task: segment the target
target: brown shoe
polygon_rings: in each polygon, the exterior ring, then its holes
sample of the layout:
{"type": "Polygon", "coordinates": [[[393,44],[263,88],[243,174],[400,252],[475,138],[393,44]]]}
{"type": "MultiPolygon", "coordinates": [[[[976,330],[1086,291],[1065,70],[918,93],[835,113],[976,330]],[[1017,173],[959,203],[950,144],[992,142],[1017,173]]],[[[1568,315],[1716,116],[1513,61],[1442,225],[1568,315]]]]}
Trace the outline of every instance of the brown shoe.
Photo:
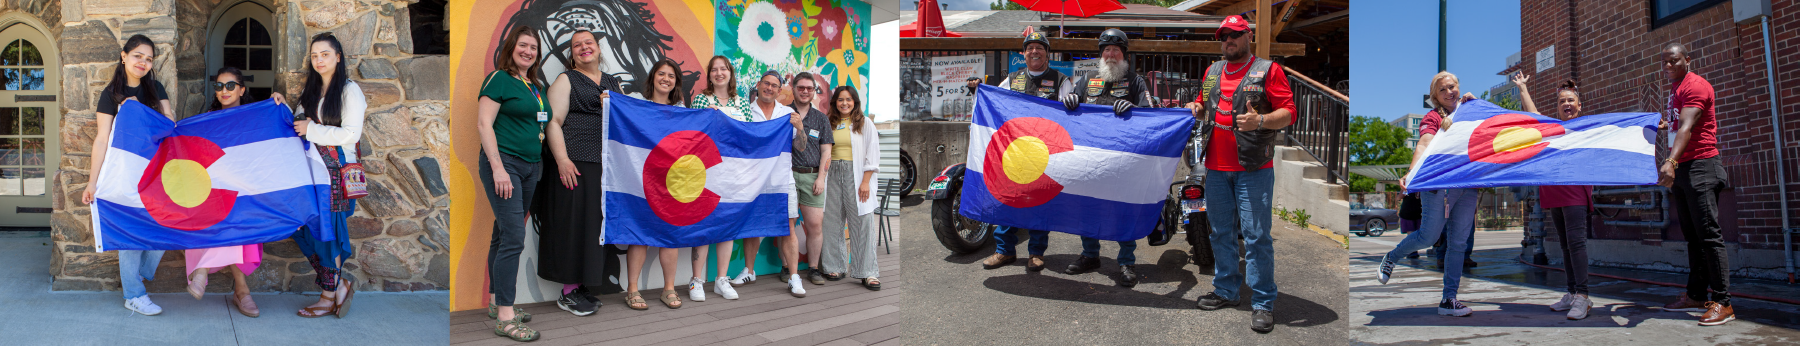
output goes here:
{"type": "Polygon", "coordinates": [[[1706,308],[1704,304],[1705,303],[1692,300],[1684,294],[1683,294],[1677,302],[1671,303],[1664,306],[1664,310],[1668,311],[1689,312],[1703,312],[1706,308]]]}
{"type": "Polygon", "coordinates": [[[1036,272],[1040,271],[1044,269],[1046,265],[1042,255],[1031,255],[1028,260],[1027,265],[1027,269],[1032,272],[1036,272]]]}
{"type": "Polygon", "coordinates": [[[994,269],[1006,266],[1011,264],[1016,260],[1016,256],[1010,255],[1004,255],[996,253],[982,262],[984,269],[994,269]]]}
{"type": "Polygon", "coordinates": [[[1726,306],[1713,302],[1705,302],[1706,311],[1701,316],[1699,323],[1702,326],[1713,326],[1720,325],[1735,319],[1734,311],[1730,306],[1726,306]]]}

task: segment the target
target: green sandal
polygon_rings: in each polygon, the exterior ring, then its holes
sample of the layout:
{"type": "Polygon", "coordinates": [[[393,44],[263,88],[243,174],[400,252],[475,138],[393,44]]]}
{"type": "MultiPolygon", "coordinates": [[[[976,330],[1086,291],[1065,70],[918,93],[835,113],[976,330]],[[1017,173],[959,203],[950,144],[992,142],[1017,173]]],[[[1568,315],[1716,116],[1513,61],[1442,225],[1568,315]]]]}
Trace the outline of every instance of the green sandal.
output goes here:
{"type": "MultiPolygon", "coordinates": [[[[532,319],[531,315],[518,306],[512,306],[515,313],[515,318],[520,320],[520,322],[530,322],[532,319]]],[[[488,315],[490,319],[498,319],[497,306],[491,303],[488,307],[488,315]]]]}
{"type": "Polygon", "coordinates": [[[500,321],[495,325],[494,333],[498,336],[503,336],[519,342],[529,342],[538,340],[541,336],[537,331],[533,330],[526,326],[518,319],[500,321]],[[511,327],[508,333],[509,327],[511,327]]]}

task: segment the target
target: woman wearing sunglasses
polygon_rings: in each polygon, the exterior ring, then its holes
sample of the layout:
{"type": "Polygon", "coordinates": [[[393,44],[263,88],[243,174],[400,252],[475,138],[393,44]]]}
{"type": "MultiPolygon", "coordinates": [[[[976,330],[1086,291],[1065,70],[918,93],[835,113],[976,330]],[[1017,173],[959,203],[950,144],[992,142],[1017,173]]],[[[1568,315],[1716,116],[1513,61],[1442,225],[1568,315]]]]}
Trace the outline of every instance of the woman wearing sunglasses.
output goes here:
{"type": "MultiPolygon", "coordinates": [[[[261,262],[262,248],[260,244],[247,245],[185,250],[185,261],[188,278],[188,292],[197,299],[202,299],[207,283],[207,275],[221,271],[228,271],[233,280],[233,298],[226,301],[239,312],[248,317],[259,317],[259,311],[250,296],[245,276],[255,271],[261,262]]],[[[227,66],[218,70],[211,84],[215,94],[215,99],[208,111],[217,111],[241,105],[247,89],[242,83],[243,72],[234,67],[227,66]]],[[[270,97],[277,104],[286,104],[283,95],[274,92],[270,97]]]]}

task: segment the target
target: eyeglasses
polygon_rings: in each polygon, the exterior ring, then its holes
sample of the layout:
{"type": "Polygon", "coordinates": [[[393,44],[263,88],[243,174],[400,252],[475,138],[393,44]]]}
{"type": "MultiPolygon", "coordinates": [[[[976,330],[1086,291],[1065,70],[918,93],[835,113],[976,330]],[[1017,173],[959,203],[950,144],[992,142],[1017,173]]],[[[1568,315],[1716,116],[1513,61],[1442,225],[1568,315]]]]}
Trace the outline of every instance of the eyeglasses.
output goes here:
{"type": "Polygon", "coordinates": [[[779,83],[764,81],[760,81],[756,84],[760,87],[766,86],[769,87],[779,87],[780,85],[779,83]]]}
{"type": "Polygon", "coordinates": [[[1236,39],[1245,35],[1248,31],[1233,31],[1220,36],[1225,40],[1236,39]]]}
{"type": "Polygon", "coordinates": [[[213,82],[212,85],[215,91],[235,91],[238,87],[243,85],[236,81],[231,81],[222,83],[218,82],[213,82]]]}
{"type": "Polygon", "coordinates": [[[813,86],[809,85],[807,86],[796,86],[793,88],[797,91],[801,91],[808,92],[814,91],[816,88],[813,86]]]}

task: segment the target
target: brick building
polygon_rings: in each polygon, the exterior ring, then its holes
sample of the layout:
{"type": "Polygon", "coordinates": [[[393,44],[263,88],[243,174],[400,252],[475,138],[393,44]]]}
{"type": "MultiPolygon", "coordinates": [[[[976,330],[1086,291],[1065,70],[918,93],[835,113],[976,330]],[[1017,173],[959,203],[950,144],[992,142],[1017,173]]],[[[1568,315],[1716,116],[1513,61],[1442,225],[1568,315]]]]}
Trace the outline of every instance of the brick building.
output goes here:
{"type": "MultiPolygon", "coordinates": [[[[1800,0],[1772,0],[1769,33],[1773,38],[1775,87],[1780,93],[1777,114],[1770,114],[1769,65],[1765,63],[1764,32],[1760,21],[1735,22],[1732,1],[1708,0],[1684,7],[1662,8],[1654,1],[1521,0],[1521,51],[1525,61],[1499,72],[1506,75],[1521,70],[1533,76],[1528,87],[1540,106],[1553,99],[1555,85],[1572,78],[1582,86],[1583,113],[1660,112],[1666,107],[1670,84],[1660,66],[1660,52],[1667,43],[1682,42],[1692,50],[1690,70],[1710,81],[1715,89],[1720,154],[1733,187],[1722,194],[1720,217],[1734,276],[1793,279],[1785,263],[1779,185],[1786,183],[1789,219],[1800,216],[1800,119],[1800,33],[1800,0]],[[1777,176],[1777,165],[1786,166],[1786,179],[1777,176]],[[1776,129],[1780,129],[1783,143],[1776,143],[1776,129]],[[1778,162],[1777,149],[1785,157],[1778,162]]],[[[1636,192],[1597,193],[1595,201],[1604,215],[1596,217],[1589,247],[1593,265],[1686,271],[1686,246],[1667,189],[1657,188],[1636,192]]],[[[1555,232],[1545,232],[1553,243],[1555,232]]],[[[1553,258],[1561,251],[1548,251],[1553,258]]]]}

